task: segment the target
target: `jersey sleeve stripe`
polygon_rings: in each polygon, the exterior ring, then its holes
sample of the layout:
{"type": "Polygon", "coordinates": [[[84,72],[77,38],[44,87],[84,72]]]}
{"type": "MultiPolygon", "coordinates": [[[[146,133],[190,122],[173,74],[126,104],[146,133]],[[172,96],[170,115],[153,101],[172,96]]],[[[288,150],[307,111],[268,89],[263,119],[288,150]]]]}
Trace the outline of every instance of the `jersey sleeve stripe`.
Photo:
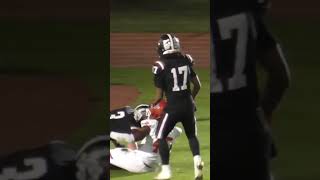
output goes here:
{"type": "Polygon", "coordinates": [[[158,61],[154,62],[160,66],[162,70],[164,70],[164,66],[162,62],[160,61],[158,61]]]}
{"type": "Polygon", "coordinates": [[[196,77],[196,78],[201,88],[201,86],[202,86],[199,78],[197,74],[196,77]]]}
{"type": "Polygon", "coordinates": [[[280,44],[278,44],[276,45],[277,49],[277,50],[281,58],[283,65],[284,63],[285,70],[289,80],[290,83],[291,81],[291,75],[290,70],[285,57],[281,47],[280,44]]]}
{"type": "Polygon", "coordinates": [[[165,126],[168,116],[168,113],[166,113],[162,123],[161,124],[157,138],[160,139],[161,139],[163,135],[162,136],[164,126],[165,126]]]}
{"type": "Polygon", "coordinates": [[[187,57],[193,65],[194,61],[192,57],[190,56],[192,55],[186,54],[187,57]]]}

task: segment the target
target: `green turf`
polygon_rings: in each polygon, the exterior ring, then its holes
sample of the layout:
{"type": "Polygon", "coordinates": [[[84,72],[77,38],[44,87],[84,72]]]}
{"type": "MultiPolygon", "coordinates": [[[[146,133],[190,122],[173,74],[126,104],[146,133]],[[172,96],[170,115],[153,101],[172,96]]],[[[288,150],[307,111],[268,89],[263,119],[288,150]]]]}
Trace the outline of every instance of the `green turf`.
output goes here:
{"type": "Polygon", "coordinates": [[[316,34],[320,31],[320,26],[318,21],[304,21],[306,22],[291,21],[281,22],[272,22],[272,30],[282,43],[285,52],[291,69],[292,77],[292,82],[282,103],[275,115],[273,121],[274,132],[279,150],[279,157],[274,163],[274,171],[276,179],[285,180],[313,180],[320,179],[319,160],[320,145],[319,140],[320,135],[319,130],[319,108],[320,96],[316,94],[320,91],[320,84],[318,83],[319,71],[319,49],[318,44],[320,41],[320,36],[316,34]]]}
{"type": "MultiPolygon", "coordinates": [[[[202,88],[196,100],[197,105],[198,131],[202,157],[204,159],[205,165],[204,173],[205,179],[210,179],[210,128],[209,115],[210,111],[209,82],[209,73],[208,69],[197,69],[197,73],[198,73],[202,83],[202,88]]],[[[131,105],[134,105],[141,103],[150,103],[154,96],[154,88],[152,80],[152,74],[149,68],[111,68],[111,84],[123,84],[132,85],[138,88],[141,93],[137,101],[131,105]]],[[[186,137],[183,134],[177,141],[174,146],[171,156],[171,163],[173,172],[173,176],[175,180],[193,179],[193,160],[186,137]]],[[[111,180],[130,180],[135,179],[144,180],[151,179],[155,175],[154,173],[138,174],[127,173],[127,172],[120,170],[111,170],[111,180]]]]}
{"type": "Polygon", "coordinates": [[[157,1],[141,0],[137,1],[121,0],[111,0],[110,29],[111,32],[209,32],[209,24],[210,20],[209,9],[209,0],[179,0],[171,1],[167,0],[161,1],[157,1]]]}

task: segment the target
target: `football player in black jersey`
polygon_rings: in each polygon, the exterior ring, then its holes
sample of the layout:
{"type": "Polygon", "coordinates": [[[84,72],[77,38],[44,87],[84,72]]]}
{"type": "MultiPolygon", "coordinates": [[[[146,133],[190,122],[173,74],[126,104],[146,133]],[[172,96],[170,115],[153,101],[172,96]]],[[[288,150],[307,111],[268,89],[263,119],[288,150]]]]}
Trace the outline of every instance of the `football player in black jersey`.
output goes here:
{"type": "Polygon", "coordinates": [[[77,153],[70,145],[69,145],[61,141],[54,141],[46,145],[28,150],[24,150],[5,156],[0,159],[0,179],[3,180],[104,180],[108,175],[108,152],[109,138],[106,136],[96,136],[83,145],[77,153]]]}
{"type": "Polygon", "coordinates": [[[150,109],[149,111],[150,106],[146,104],[141,104],[137,106],[134,109],[129,106],[125,106],[125,107],[113,110],[110,113],[110,133],[111,141],[117,146],[122,146],[126,143],[128,145],[130,149],[135,149],[135,141],[139,141],[143,139],[145,136],[149,134],[150,129],[147,128],[149,127],[141,127],[140,125],[140,121],[147,118],[151,114],[150,109]]]}
{"type": "Polygon", "coordinates": [[[167,101],[167,105],[164,110],[165,112],[161,120],[161,125],[158,126],[157,137],[159,139],[161,162],[162,164],[160,173],[154,179],[170,179],[172,175],[169,163],[169,149],[166,142],[166,138],[168,134],[175,126],[176,122],[181,122],[184,127],[194,159],[195,175],[196,179],[202,179],[202,172],[203,162],[200,155],[199,143],[196,132],[196,121],[194,113],[195,107],[194,100],[200,89],[200,81],[197,75],[193,69],[193,58],[188,54],[182,54],[180,47],[180,43],[178,38],[172,34],[162,34],[158,43],[158,53],[160,57],[160,61],[156,61],[152,69],[154,76],[154,82],[156,89],[156,103],[166,96],[167,101]],[[193,83],[193,88],[190,88],[190,83],[193,83]]]}
{"type": "Polygon", "coordinates": [[[269,180],[270,141],[269,123],[273,112],[279,103],[289,83],[290,76],[288,67],[282,51],[279,45],[268,31],[263,21],[263,15],[268,5],[268,1],[262,0],[214,0],[211,9],[212,54],[211,89],[211,128],[212,136],[211,140],[212,146],[213,178],[219,180],[231,179],[264,180],[269,180]],[[267,81],[262,95],[260,97],[257,85],[256,64],[261,64],[267,75],[267,81]]]}

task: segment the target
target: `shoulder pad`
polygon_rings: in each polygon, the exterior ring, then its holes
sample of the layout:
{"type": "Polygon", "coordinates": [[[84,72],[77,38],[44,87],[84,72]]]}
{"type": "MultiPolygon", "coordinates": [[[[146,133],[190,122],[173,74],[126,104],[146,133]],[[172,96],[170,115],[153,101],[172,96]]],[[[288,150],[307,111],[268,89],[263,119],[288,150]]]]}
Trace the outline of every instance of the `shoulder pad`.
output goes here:
{"type": "Polygon", "coordinates": [[[129,106],[125,106],[125,110],[127,114],[131,114],[135,111],[134,110],[133,108],[129,106]]]}
{"type": "Polygon", "coordinates": [[[185,54],[185,56],[189,61],[191,64],[192,66],[194,63],[194,61],[191,55],[189,54],[185,54]]]}
{"type": "Polygon", "coordinates": [[[158,74],[163,71],[165,67],[163,62],[161,61],[156,61],[153,66],[152,69],[153,74],[158,74]]]}

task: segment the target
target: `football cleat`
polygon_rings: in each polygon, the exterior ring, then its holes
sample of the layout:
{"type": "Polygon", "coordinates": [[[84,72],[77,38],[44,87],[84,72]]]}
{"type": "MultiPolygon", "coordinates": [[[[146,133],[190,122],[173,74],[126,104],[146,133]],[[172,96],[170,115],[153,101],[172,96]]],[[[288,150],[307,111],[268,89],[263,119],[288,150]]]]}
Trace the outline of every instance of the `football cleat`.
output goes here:
{"type": "Polygon", "coordinates": [[[161,170],[157,175],[157,176],[153,178],[156,180],[170,180],[172,175],[171,172],[170,166],[168,165],[162,165],[161,170]]]}
{"type": "Polygon", "coordinates": [[[204,162],[202,161],[200,156],[195,156],[194,159],[194,166],[195,180],[202,180],[203,178],[203,173],[202,171],[204,166],[204,162]]]}

